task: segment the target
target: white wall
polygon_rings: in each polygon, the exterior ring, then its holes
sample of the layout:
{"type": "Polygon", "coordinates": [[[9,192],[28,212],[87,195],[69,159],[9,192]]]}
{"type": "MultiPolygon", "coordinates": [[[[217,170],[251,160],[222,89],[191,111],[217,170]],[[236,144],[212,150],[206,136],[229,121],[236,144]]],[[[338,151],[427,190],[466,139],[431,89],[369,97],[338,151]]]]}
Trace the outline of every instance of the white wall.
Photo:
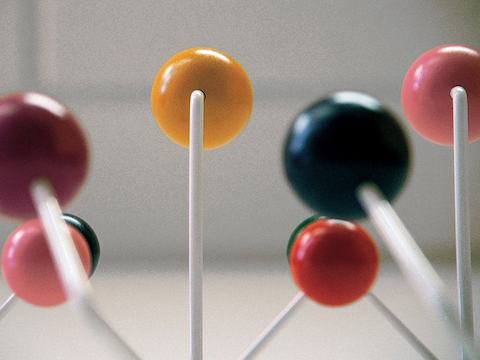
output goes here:
{"type": "MultiPolygon", "coordinates": [[[[454,2],[448,0],[408,1],[192,1],[29,1],[0,0],[0,93],[23,89],[42,90],[61,99],[77,113],[90,136],[93,153],[93,165],[88,183],[70,210],[88,219],[99,234],[105,260],[184,257],[187,249],[187,153],[164,136],[156,126],[150,113],[149,90],[156,71],[171,55],[187,47],[210,46],[229,51],[242,62],[252,79],[256,96],[254,114],[245,132],[230,145],[206,154],[206,255],[210,257],[282,257],[292,228],[310,213],[292,194],[283,178],[280,150],[286,130],[294,115],[309,103],[328,92],[340,89],[362,90],[378,97],[401,115],[399,99],[402,78],[411,62],[422,52],[441,43],[458,42],[480,47],[480,2],[473,0],[454,2]]],[[[452,175],[451,150],[428,143],[416,136],[402,116],[402,121],[410,134],[415,154],[415,165],[407,188],[396,207],[423,247],[432,256],[449,256],[453,250],[452,175]]],[[[478,158],[480,146],[473,144],[471,162],[473,234],[475,252],[480,254],[480,226],[476,220],[480,213],[478,187],[480,180],[478,158]]],[[[1,219],[0,238],[4,240],[17,223],[1,219]]]]}

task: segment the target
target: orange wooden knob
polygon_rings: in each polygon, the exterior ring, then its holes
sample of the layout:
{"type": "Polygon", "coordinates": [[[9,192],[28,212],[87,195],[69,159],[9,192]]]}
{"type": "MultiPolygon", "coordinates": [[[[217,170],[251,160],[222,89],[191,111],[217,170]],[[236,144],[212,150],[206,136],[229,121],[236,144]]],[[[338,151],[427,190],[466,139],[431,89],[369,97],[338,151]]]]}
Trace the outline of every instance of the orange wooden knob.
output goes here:
{"type": "Polygon", "coordinates": [[[187,148],[189,144],[189,105],[191,93],[195,90],[201,90],[206,95],[205,104],[204,147],[209,149],[219,147],[234,139],[242,130],[248,121],[253,107],[253,92],[249,78],[240,63],[227,53],[212,48],[191,48],[178,53],[166,62],[158,72],[154,81],[151,94],[152,112],[159,126],[171,140],[187,148]]]}

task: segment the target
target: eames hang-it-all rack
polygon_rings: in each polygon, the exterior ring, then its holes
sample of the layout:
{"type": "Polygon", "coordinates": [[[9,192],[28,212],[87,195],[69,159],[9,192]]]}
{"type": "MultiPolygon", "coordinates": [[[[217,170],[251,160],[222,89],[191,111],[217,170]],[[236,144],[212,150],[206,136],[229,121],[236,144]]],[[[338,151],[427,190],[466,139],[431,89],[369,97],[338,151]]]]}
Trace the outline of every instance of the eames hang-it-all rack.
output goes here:
{"type": "MultiPolygon", "coordinates": [[[[306,300],[330,307],[348,306],[363,298],[367,299],[424,359],[437,359],[435,349],[431,349],[371,290],[379,274],[379,253],[373,237],[356,221],[368,218],[423,306],[437,313],[439,321],[458,346],[458,359],[480,359],[475,342],[471,258],[468,179],[468,144],[480,138],[480,53],[475,49],[462,45],[443,45],[427,51],[414,62],[406,74],[402,88],[402,104],[407,118],[415,130],[426,139],[440,145],[453,146],[454,158],[455,230],[457,257],[457,303],[450,298],[445,284],[391,205],[408,180],[412,157],[408,138],[396,115],[374,97],[358,91],[337,91],[321,98],[299,113],[290,126],[282,149],[284,172],[291,189],[314,213],[295,228],[287,243],[287,261],[293,279],[299,290],[288,304],[237,359],[254,359],[306,300]]],[[[128,340],[119,335],[96,303],[94,290],[89,280],[99,262],[100,246],[92,227],[83,219],[61,211],[79,191],[88,173],[90,154],[88,142],[78,121],[70,110],[56,100],[34,91],[6,95],[0,98],[0,214],[23,221],[6,240],[2,254],[2,273],[12,293],[0,306],[0,319],[5,317],[18,299],[39,307],[49,307],[68,302],[74,311],[110,348],[114,359],[141,359],[128,340]]],[[[189,360],[209,359],[204,353],[203,254],[203,206],[209,199],[203,197],[204,177],[203,152],[226,145],[240,133],[249,121],[253,106],[253,91],[248,75],[238,61],[226,52],[211,48],[191,48],[176,54],[161,67],[153,83],[151,95],[152,112],[160,128],[173,142],[188,148],[189,154],[189,360]]]]}

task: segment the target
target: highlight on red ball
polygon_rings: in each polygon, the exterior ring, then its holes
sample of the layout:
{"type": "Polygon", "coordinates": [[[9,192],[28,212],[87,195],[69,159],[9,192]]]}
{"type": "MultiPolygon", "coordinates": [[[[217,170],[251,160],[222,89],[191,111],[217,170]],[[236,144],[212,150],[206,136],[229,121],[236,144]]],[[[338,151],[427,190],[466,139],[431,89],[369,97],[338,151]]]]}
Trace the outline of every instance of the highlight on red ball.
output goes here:
{"type": "Polygon", "coordinates": [[[453,145],[453,116],[451,92],[452,88],[459,86],[463,87],[466,91],[468,99],[469,129],[469,141],[473,142],[480,138],[480,50],[468,46],[456,44],[438,46],[429,50],[419,56],[409,68],[404,79],[402,87],[402,105],[407,118],[415,130],[422,136],[432,142],[443,145],[453,145]]]}
{"type": "MultiPolygon", "coordinates": [[[[47,307],[61,304],[68,300],[52,259],[40,220],[35,219],[26,222],[16,228],[7,240],[4,246],[2,256],[2,269],[3,275],[9,287],[17,296],[30,304],[47,307]]],[[[92,259],[88,243],[78,230],[69,225],[69,230],[85,270],[89,274],[91,274],[92,264],[92,259]]]]}
{"type": "Polygon", "coordinates": [[[377,277],[379,269],[379,257],[377,248],[373,239],[362,226],[347,221],[322,218],[309,224],[298,234],[290,254],[290,267],[292,276],[296,284],[307,296],[320,304],[328,306],[341,306],[353,303],[368,293],[377,277]]]}

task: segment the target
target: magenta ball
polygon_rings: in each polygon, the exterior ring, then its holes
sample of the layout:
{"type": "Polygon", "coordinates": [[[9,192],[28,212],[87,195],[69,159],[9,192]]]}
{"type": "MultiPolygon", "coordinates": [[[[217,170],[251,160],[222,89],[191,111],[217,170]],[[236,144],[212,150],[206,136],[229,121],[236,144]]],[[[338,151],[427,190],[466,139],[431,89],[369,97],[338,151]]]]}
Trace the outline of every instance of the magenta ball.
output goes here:
{"type": "Polygon", "coordinates": [[[453,145],[453,121],[452,100],[450,94],[451,89],[458,85],[465,88],[468,96],[469,114],[469,141],[473,142],[480,138],[480,54],[478,50],[462,45],[443,45],[430,50],[419,56],[409,69],[404,79],[402,89],[402,103],[405,114],[412,125],[419,134],[432,142],[443,145],[453,145]]]}
{"type": "Polygon", "coordinates": [[[0,98],[0,212],[7,216],[18,218],[26,218],[31,217],[36,213],[30,195],[30,186],[33,181],[40,178],[46,178],[52,185],[62,206],[69,202],[78,192],[86,177],[89,163],[89,151],[85,135],[72,114],[66,107],[50,97],[36,93],[17,93],[0,98]]]}

